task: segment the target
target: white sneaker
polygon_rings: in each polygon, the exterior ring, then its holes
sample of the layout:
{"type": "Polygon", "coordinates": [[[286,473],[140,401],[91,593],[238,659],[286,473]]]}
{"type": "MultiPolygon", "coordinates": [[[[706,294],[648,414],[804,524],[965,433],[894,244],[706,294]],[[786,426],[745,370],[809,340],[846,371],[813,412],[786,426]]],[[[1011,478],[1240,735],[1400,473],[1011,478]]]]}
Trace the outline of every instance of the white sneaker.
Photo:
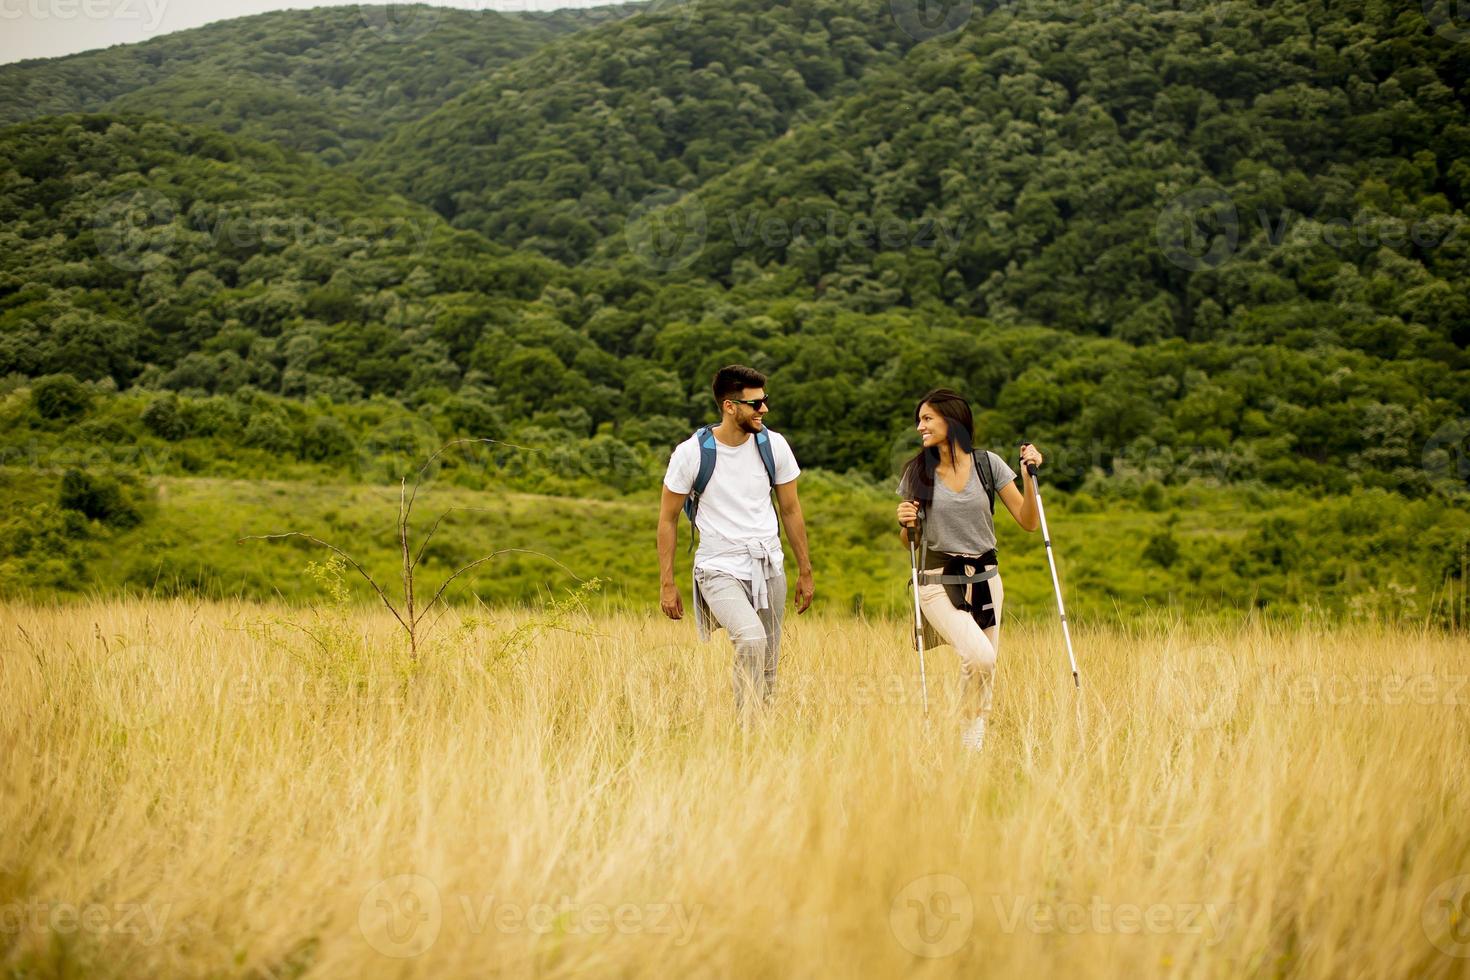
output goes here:
{"type": "Polygon", "coordinates": [[[984,717],[977,717],[965,730],[962,735],[962,743],[965,748],[975,752],[982,749],[986,731],[986,721],[984,717]]]}

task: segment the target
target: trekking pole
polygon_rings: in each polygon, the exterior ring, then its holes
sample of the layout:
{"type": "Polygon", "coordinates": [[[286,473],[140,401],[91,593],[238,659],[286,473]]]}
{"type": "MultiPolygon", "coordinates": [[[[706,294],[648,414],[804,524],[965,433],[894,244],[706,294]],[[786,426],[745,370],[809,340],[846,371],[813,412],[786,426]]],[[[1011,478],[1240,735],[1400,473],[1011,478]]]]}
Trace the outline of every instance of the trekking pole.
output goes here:
{"type": "MultiPolygon", "coordinates": [[[[1036,482],[1036,467],[1028,462],[1026,469],[1032,479],[1035,490],[1038,513],[1052,578],[1075,687],[1080,690],[1080,678],[1071,640],[1050,539],[1038,484],[1036,482]]],[[[1022,442],[1021,448],[1031,444],[1022,442]]]]}
{"type": "MultiPolygon", "coordinates": [[[[908,535],[911,558],[911,578],[913,593],[915,638],[920,666],[924,716],[927,726],[929,715],[929,704],[927,694],[927,684],[924,655],[922,616],[920,602],[916,544],[915,537],[920,529],[920,524],[917,520],[913,527],[908,529],[908,535]]],[[[918,519],[922,521],[922,512],[918,519]]]]}

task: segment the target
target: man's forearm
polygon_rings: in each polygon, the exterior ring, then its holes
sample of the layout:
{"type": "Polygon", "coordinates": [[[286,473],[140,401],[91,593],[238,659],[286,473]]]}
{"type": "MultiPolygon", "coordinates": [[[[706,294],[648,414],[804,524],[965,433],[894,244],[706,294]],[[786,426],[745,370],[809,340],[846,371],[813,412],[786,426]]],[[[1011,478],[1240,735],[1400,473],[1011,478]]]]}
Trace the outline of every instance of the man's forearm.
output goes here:
{"type": "Polygon", "coordinates": [[[808,573],[812,570],[804,521],[804,516],[799,508],[791,512],[782,515],[789,541],[800,573],[808,573]]]}
{"type": "Polygon", "coordinates": [[[660,570],[660,585],[674,584],[674,554],[676,549],[677,535],[677,524],[661,520],[658,525],[657,536],[657,546],[660,570]]]}

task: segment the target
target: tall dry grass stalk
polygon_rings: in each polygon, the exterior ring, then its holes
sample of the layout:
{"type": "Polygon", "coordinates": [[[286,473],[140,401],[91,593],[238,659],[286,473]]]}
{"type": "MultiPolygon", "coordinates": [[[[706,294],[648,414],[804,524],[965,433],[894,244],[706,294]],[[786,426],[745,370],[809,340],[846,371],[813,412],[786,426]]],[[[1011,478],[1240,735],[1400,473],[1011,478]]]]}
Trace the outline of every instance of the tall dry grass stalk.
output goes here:
{"type": "Polygon", "coordinates": [[[1,606],[0,736],[6,753],[0,843],[0,962],[16,976],[482,976],[487,975],[938,976],[1455,976],[1470,966],[1470,835],[1465,750],[1470,741],[1470,667],[1465,640],[1378,625],[1349,631],[1245,627],[1212,633],[1160,620],[1131,629],[1077,631],[1084,689],[1074,693],[1057,629],[1010,628],[1003,635],[995,714],[983,755],[963,754],[949,709],[959,695],[953,650],[930,651],[931,733],[921,723],[916,664],[902,623],[790,616],[777,702],[764,724],[746,731],[733,722],[728,639],[697,645],[692,625],[631,616],[542,620],[530,612],[476,621],[455,610],[416,666],[405,671],[401,631],[385,610],[357,609],[338,623],[281,607],[102,601],[82,607],[1,606]]]}

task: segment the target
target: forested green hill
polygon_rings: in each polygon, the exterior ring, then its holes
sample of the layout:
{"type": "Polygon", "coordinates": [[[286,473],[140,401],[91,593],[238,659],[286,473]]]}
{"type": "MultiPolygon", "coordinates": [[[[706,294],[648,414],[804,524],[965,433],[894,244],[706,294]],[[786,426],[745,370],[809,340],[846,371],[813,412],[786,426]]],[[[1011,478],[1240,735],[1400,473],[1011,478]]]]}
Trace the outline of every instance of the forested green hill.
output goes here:
{"type": "MultiPolygon", "coordinates": [[[[732,172],[700,187],[689,204],[706,215],[707,241],[689,263],[692,271],[728,282],[737,261],[800,268],[807,284],[860,310],[915,305],[930,299],[1001,322],[1032,322],[1144,344],[1167,337],[1308,346],[1339,344],[1387,357],[1449,358],[1470,339],[1470,235],[1463,210],[1470,195],[1470,45],[1437,35],[1417,3],[1229,0],[1175,10],[1137,3],[1076,4],[1038,0],[980,16],[952,39],[923,44],[896,65],[875,70],[828,118],[797,127],[732,172]],[[933,245],[913,247],[922,229],[933,245]]],[[[609,251],[626,251],[627,242],[610,237],[609,251]]]]}
{"type": "Polygon", "coordinates": [[[0,67],[0,124],[71,112],[101,110],[146,113],[177,122],[195,123],[316,154],[331,164],[350,159],[398,123],[416,119],[469,88],[483,74],[525,56],[550,41],[591,25],[623,18],[639,8],[619,6],[545,13],[504,13],[400,4],[388,6],[364,4],[273,12],[220,22],[134,44],[0,67]]]}
{"type": "MultiPolygon", "coordinates": [[[[1168,6],[1155,2],[977,4],[961,29],[920,42],[885,3],[702,1],[593,15],[509,16],[499,35],[450,11],[366,27],[339,8],[240,20],[143,45],[5,68],[8,117],[99,104],[139,110],[48,114],[0,129],[0,392],[24,400],[16,425],[6,484],[69,540],[99,541],[54,503],[67,470],[73,489],[142,481],[126,453],[78,467],[54,461],[59,445],[160,446],[175,476],[293,475],[305,484],[376,453],[389,415],[417,428],[416,451],[452,435],[508,439],[553,459],[541,476],[507,485],[555,495],[649,494],[670,446],[713,413],[707,386],[716,367],[741,360],[769,373],[774,427],[789,436],[804,467],[825,471],[875,516],[912,441],[913,400],[939,383],[965,391],[976,405],[980,442],[1011,458],[1021,437],[1044,448],[1049,485],[1125,511],[1151,493],[1208,491],[1224,507],[1237,491],[1461,501],[1470,480],[1470,305],[1465,206],[1470,187],[1470,46],[1417,3],[1307,0],[1168,6]],[[211,91],[227,104],[214,122],[192,113],[211,91]]],[[[51,559],[19,529],[8,539],[17,582],[51,559]]],[[[1422,600],[1468,544],[1451,534],[1417,586],[1422,600]]],[[[1289,563],[1288,546],[1263,545],[1250,561],[1289,563]]],[[[1233,551],[1200,548],[1200,575],[1233,551]]],[[[1326,589],[1349,578],[1341,569],[1311,580],[1326,589]]],[[[50,581],[101,583],[71,570],[50,581]]],[[[1265,566],[1241,565],[1241,589],[1265,566]]]]}
{"type": "Polygon", "coordinates": [[[1421,350],[1359,351],[1331,341],[1235,337],[1138,345],[1046,327],[1008,327],[934,303],[875,311],[808,297],[800,268],[745,268],[731,289],[707,280],[651,277],[634,262],[612,269],[565,266],[453,229],[429,209],[378,193],[349,176],[271,146],[139,118],[87,117],[48,118],[0,134],[0,236],[0,373],[52,374],[199,394],[272,393],[345,399],[384,394],[416,407],[476,405],[481,416],[587,436],[602,426],[629,445],[667,445],[709,414],[707,379],[720,364],[743,359],[771,372],[778,426],[800,434],[807,463],[886,475],[911,439],[908,417],[916,394],[941,381],[971,393],[987,439],[1004,446],[1023,436],[1054,448],[1052,476],[1074,487],[1096,466],[1106,472],[1127,460],[1163,467],[1165,478],[1259,479],[1340,488],[1367,484],[1421,493],[1430,487],[1420,450],[1441,426],[1470,407],[1470,380],[1462,350],[1443,337],[1421,350]]]}
{"type": "Polygon", "coordinates": [[[805,119],[822,116],[829,101],[864,91],[864,79],[877,68],[896,65],[914,41],[896,25],[887,3],[801,0],[776,5],[761,0],[702,2],[669,6],[572,36],[493,73],[437,111],[398,130],[362,160],[362,169],[415,199],[428,203],[459,227],[472,228],[503,244],[532,248],[569,263],[585,258],[600,238],[622,230],[622,217],[640,200],[664,187],[691,189],[724,172],[805,119]]]}
{"type": "Polygon", "coordinates": [[[452,308],[457,295],[513,319],[519,302],[535,298],[553,263],[514,255],[470,233],[454,231],[430,209],[367,188],[354,178],[277,147],[140,117],[63,116],[21,125],[0,134],[0,219],[0,308],[0,371],[35,375],[65,371],[83,379],[109,378],[116,384],[233,390],[249,384],[288,394],[354,397],[365,389],[404,392],[425,381],[459,383],[461,372],[448,364],[445,345],[421,333],[415,311],[430,294],[441,309],[452,308]],[[420,380],[407,386],[395,376],[412,362],[420,380]]]}

